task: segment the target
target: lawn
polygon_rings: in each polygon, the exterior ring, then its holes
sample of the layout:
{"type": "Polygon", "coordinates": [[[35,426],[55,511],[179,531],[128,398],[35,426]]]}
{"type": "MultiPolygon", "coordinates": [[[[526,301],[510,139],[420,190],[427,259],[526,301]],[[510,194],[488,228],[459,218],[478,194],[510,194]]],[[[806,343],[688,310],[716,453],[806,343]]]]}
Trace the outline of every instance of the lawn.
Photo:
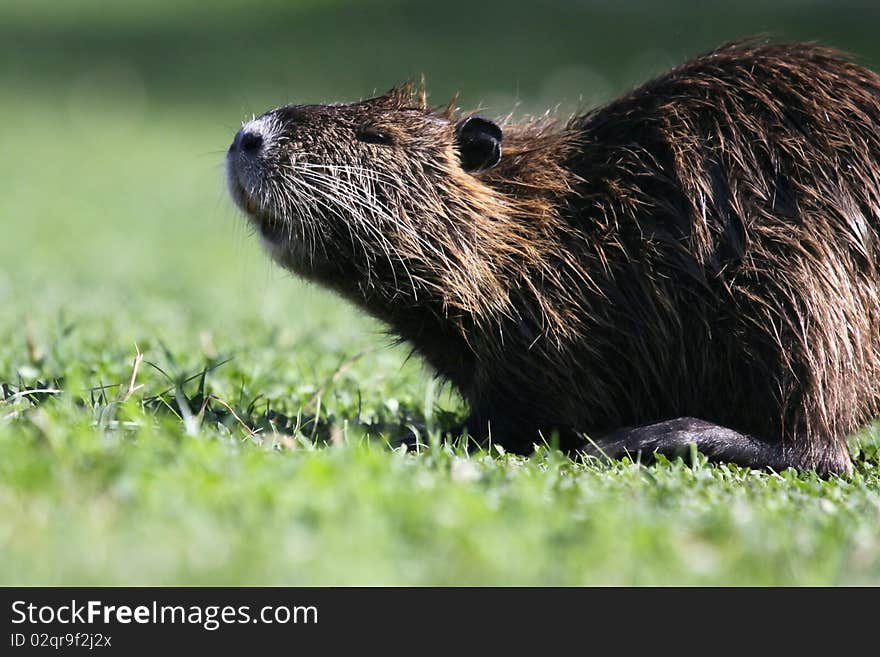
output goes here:
{"type": "Polygon", "coordinates": [[[0,337],[0,584],[880,584],[880,429],[867,429],[850,442],[857,466],[852,478],[823,481],[810,474],[756,472],[727,466],[577,462],[543,447],[528,460],[495,452],[465,455],[449,432],[467,413],[461,401],[371,321],[331,294],[294,280],[269,263],[223,191],[223,152],[243,117],[284,102],[357,98],[424,71],[438,104],[461,88],[463,102],[503,114],[518,100],[522,111],[592,103],[725,38],[765,31],[825,41],[857,52],[867,64],[880,68],[875,29],[880,12],[869,4],[743,4],[734,11],[677,3],[661,11],[651,3],[623,2],[613,10],[589,3],[552,3],[537,17],[527,4],[491,2],[474,5],[464,22],[455,3],[244,2],[206,3],[187,0],[110,4],[94,1],[7,0],[0,10],[0,337]],[[402,435],[416,431],[423,446],[416,451],[393,447],[402,435]]]}

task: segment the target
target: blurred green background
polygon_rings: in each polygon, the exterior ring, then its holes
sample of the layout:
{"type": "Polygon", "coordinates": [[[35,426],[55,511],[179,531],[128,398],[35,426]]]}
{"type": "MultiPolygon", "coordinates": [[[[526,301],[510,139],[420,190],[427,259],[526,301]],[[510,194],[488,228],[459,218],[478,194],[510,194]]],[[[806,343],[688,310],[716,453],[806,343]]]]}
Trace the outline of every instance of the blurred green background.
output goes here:
{"type": "Polygon", "coordinates": [[[347,100],[366,96],[424,73],[432,100],[439,104],[460,90],[462,107],[484,106],[488,113],[504,114],[516,105],[523,111],[590,106],[724,40],[765,32],[786,39],[814,39],[851,51],[869,66],[880,67],[880,3],[798,0],[723,3],[560,0],[530,3],[510,0],[373,2],[270,0],[3,0],[0,6],[0,303],[35,316],[67,306],[119,317],[128,303],[145,301],[130,292],[141,285],[164,301],[178,301],[175,313],[199,316],[206,328],[223,329],[219,315],[254,316],[284,310],[285,321],[313,322],[288,311],[303,299],[301,289],[265,262],[225,195],[222,171],[223,152],[242,119],[283,103],[347,100]]]}
{"type": "Polygon", "coordinates": [[[320,405],[321,421],[336,429],[383,416],[393,424],[426,423],[439,407],[461,417],[460,401],[440,391],[403,346],[390,348],[381,327],[328,293],[295,281],[266,260],[224,191],[223,155],[242,119],[284,103],[356,100],[424,73],[432,102],[443,105],[458,90],[462,107],[484,107],[487,115],[589,107],[728,39],[766,32],[782,39],[812,39],[850,51],[867,65],[880,70],[880,3],[807,0],[708,2],[454,0],[381,2],[266,0],[0,0],[0,383],[27,388],[63,378],[67,395],[34,407],[23,397],[0,401],[0,583],[802,583],[877,582],[880,566],[875,450],[849,483],[713,469],[615,467],[608,471],[560,460],[469,459],[436,451],[416,459],[382,450],[330,449],[293,455],[257,444],[229,417],[193,428],[167,412],[156,420],[147,399],[168,387],[164,376],[144,364],[137,382],[146,385],[125,404],[88,388],[127,382],[135,346],[168,372],[190,374],[225,356],[234,358],[210,375],[207,389],[243,412],[252,399],[294,417],[329,383],[320,405]],[[365,355],[341,373],[338,365],[361,351],[365,355]]]}

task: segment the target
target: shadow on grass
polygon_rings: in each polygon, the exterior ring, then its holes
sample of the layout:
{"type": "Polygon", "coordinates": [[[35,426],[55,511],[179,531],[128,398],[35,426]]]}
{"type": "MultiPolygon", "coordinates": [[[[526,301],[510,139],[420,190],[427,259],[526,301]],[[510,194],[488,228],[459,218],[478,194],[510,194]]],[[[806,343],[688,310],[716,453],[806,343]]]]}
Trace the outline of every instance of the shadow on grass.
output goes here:
{"type": "MultiPolygon", "coordinates": [[[[221,425],[232,432],[270,446],[293,447],[295,443],[311,446],[321,446],[340,443],[347,439],[346,433],[371,437],[394,447],[427,443],[429,432],[456,435],[460,432],[462,422],[457,414],[438,409],[429,424],[422,411],[403,407],[390,414],[369,413],[370,419],[363,418],[360,401],[352,415],[322,412],[322,401],[340,375],[363,354],[359,354],[344,361],[307,401],[299,406],[296,414],[282,412],[273,406],[273,401],[260,394],[248,400],[242,391],[236,400],[224,399],[210,392],[208,382],[210,374],[231,360],[227,359],[210,360],[199,372],[170,374],[154,363],[146,363],[164,377],[169,385],[160,393],[143,398],[141,405],[145,412],[158,416],[172,416],[182,422],[187,430],[221,425]]],[[[92,389],[92,406],[112,405],[119,395],[110,394],[111,389],[121,390],[124,385],[92,389]]]]}

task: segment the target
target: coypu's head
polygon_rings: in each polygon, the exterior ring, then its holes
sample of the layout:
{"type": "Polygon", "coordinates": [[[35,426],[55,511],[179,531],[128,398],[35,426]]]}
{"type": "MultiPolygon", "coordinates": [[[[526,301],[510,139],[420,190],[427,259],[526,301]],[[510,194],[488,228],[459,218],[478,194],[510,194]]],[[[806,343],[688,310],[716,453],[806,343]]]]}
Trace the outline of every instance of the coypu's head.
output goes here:
{"type": "MultiPolygon", "coordinates": [[[[514,178],[527,190],[539,189],[532,177],[517,175],[513,168],[544,171],[546,166],[525,166],[529,156],[512,138],[509,157],[507,136],[499,125],[483,118],[454,116],[453,108],[433,109],[426,105],[424,91],[404,85],[380,97],[349,104],[283,106],[246,123],[235,137],[227,155],[228,182],[232,196],[262,236],[265,247],[279,263],[297,273],[331,287],[387,318],[390,301],[397,308],[429,304],[435,313],[447,315],[451,309],[467,314],[492,313],[507,303],[508,293],[503,269],[507,261],[534,246],[523,237],[510,182],[514,178]]],[[[537,153],[547,126],[529,130],[529,152],[537,153]]],[[[534,222],[535,208],[527,212],[534,222]]]]}

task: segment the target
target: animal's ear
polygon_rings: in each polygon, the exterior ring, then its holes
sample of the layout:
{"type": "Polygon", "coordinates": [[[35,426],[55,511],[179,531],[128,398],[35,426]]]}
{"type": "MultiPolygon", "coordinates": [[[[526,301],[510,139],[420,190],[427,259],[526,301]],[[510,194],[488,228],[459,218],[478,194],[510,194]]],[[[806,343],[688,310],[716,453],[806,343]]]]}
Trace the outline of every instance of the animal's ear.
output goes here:
{"type": "Polygon", "coordinates": [[[502,130],[498,125],[486,119],[479,117],[468,117],[457,123],[455,133],[455,143],[460,156],[462,168],[466,171],[480,171],[494,167],[500,161],[502,153],[502,130]]]}

